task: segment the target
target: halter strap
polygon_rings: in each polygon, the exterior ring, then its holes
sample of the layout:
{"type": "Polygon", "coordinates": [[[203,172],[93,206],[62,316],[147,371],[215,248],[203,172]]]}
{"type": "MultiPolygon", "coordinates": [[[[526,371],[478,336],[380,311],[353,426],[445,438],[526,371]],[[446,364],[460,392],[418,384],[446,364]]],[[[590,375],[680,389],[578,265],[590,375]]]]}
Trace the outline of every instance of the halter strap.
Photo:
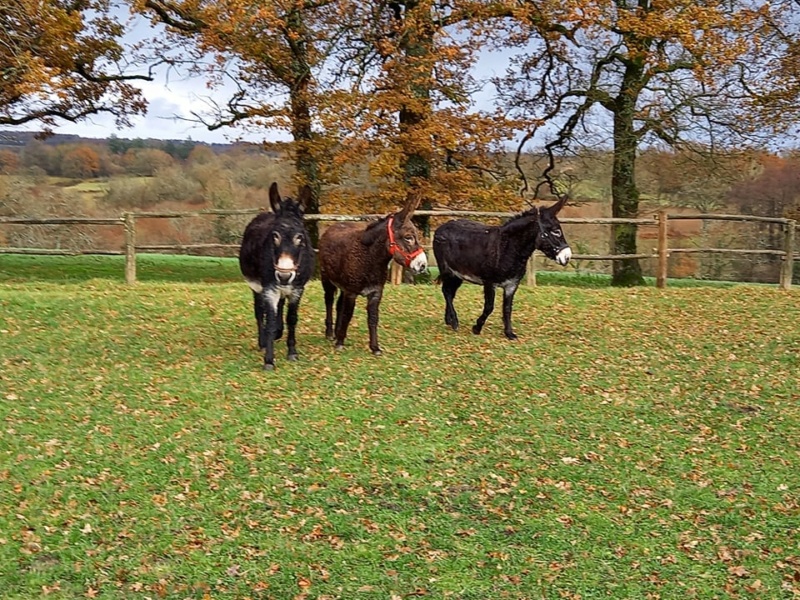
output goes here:
{"type": "Polygon", "coordinates": [[[388,218],[387,224],[389,247],[389,253],[393,255],[398,252],[404,259],[404,266],[409,267],[413,259],[425,251],[420,247],[409,253],[403,250],[395,241],[392,227],[394,218],[394,214],[388,218]]]}

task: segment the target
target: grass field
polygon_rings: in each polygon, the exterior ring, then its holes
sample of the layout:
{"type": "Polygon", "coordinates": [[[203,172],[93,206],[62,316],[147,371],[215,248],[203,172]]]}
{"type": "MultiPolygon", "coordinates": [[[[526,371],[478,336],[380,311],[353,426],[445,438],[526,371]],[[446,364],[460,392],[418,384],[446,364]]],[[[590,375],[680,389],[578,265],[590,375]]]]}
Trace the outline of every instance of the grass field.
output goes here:
{"type": "MultiPolygon", "coordinates": [[[[124,256],[45,256],[0,254],[0,282],[32,282],[77,283],[99,278],[124,282],[124,256]]],[[[213,283],[242,281],[237,259],[155,254],[138,254],[137,259],[137,281],[160,282],[213,283]]],[[[546,286],[551,285],[586,288],[610,287],[610,275],[574,271],[565,269],[557,271],[538,271],[536,284],[546,286]]],[[[669,287],[733,287],[739,285],[733,282],[686,279],[669,279],[669,287]]],[[[430,279],[434,279],[437,272],[434,266],[430,279]]],[[[654,285],[653,278],[646,278],[649,285],[654,285]]]]}
{"type": "Polygon", "coordinates": [[[363,302],[359,302],[347,349],[337,353],[323,336],[322,290],[312,281],[301,307],[297,364],[285,361],[285,345],[279,341],[275,372],[261,372],[249,291],[243,283],[178,282],[176,274],[149,277],[131,289],[120,284],[121,277],[78,277],[64,284],[43,273],[24,282],[5,261],[0,264],[0,564],[2,598],[260,598],[373,599],[424,598],[793,598],[800,595],[800,385],[800,296],[765,287],[673,289],[598,289],[552,285],[519,289],[514,315],[519,342],[505,341],[498,310],[478,337],[467,328],[480,311],[481,289],[464,285],[456,300],[464,328],[456,334],[444,328],[439,288],[429,285],[388,287],[381,308],[382,358],[369,355],[363,302]]]}

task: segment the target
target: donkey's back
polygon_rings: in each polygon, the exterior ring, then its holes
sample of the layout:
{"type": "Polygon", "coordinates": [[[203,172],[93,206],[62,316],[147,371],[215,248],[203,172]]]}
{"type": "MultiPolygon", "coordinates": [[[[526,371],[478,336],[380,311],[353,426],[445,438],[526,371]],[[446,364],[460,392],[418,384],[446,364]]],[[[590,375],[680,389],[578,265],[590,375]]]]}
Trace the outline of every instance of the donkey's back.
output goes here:
{"type": "Polygon", "coordinates": [[[497,267],[499,262],[500,242],[499,231],[497,227],[462,219],[456,219],[443,224],[436,229],[433,240],[433,250],[440,273],[455,275],[462,279],[479,284],[497,274],[497,267]]]}

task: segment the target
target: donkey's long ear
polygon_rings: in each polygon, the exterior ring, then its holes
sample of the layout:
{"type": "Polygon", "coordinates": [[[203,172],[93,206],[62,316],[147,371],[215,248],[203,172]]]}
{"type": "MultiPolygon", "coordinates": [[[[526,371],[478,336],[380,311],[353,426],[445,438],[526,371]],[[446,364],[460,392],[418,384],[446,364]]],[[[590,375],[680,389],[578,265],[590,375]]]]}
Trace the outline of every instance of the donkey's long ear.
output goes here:
{"type": "Polygon", "coordinates": [[[555,216],[566,204],[568,199],[568,195],[563,195],[555,204],[551,206],[546,208],[549,213],[555,216]]]}
{"type": "Polygon", "coordinates": [[[280,209],[281,201],[281,197],[279,193],[278,188],[277,182],[273,182],[269,190],[269,197],[270,205],[274,213],[278,213],[280,209]]]}
{"type": "Polygon", "coordinates": [[[406,201],[404,206],[396,215],[396,220],[402,224],[409,220],[421,202],[422,198],[422,191],[418,188],[411,188],[408,192],[406,201]]]}
{"type": "Polygon", "coordinates": [[[303,212],[307,211],[312,202],[312,191],[309,185],[304,185],[300,191],[298,195],[297,201],[301,208],[303,212]]]}

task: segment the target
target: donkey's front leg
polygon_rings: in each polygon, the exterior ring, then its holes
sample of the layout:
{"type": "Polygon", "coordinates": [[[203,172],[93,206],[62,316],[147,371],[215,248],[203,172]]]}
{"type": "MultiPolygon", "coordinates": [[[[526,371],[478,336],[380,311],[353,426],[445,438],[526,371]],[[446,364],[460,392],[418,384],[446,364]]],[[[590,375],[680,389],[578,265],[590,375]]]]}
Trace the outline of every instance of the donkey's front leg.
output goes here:
{"type": "Polygon", "coordinates": [[[485,322],[494,309],[495,297],[495,286],[492,284],[484,284],[484,308],[482,314],[480,315],[472,329],[474,334],[479,335],[481,332],[485,322]]]}
{"type": "Polygon", "coordinates": [[[284,313],[284,308],[285,300],[282,296],[278,303],[277,310],[277,327],[276,331],[275,340],[279,340],[283,337],[284,319],[283,317],[284,313]]]}
{"type": "Polygon", "coordinates": [[[254,312],[257,325],[257,331],[258,347],[261,351],[266,347],[266,336],[264,324],[264,300],[262,294],[253,292],[254,304],[254,312]]]}
{"type": "Polygon", "coordinates": [[[382,290],[378,290],[367,295],[367,309],[369,337],[369,346],[374,356],[380,356],[381,352],[378,341],[378,334],[377,332],[379,320],[379,307],[382,296],[382,290]]]}
{"type": "Polygon", "coordinates": [[[287,344],[288,350],[287,359],[290,361],[296,361],[298,358],[298,354],[296,348],[296,327],[298,320],[298,310],[302,291],[296,297],[292,297],[289,301],[286,318],[286,322],[288,330],[287,339],[287,344]]]}
{"type": "Polygon", "coordinates": [[[517,282],[508,286],[503,289],[503,312],[504,334],[510,340],[515,340],[519,337],[513,332],[511,320],[514,296],[520,282],[517,282]]]}
{"type": "Polygon", "coordinates": [[[280,298],[277,290],[271,289],[265,289],[262,296],[264,313],[262,329],[264,340],[264,370],[274,370],[274,344],[278,327],[278,305],[280,298]]]}

